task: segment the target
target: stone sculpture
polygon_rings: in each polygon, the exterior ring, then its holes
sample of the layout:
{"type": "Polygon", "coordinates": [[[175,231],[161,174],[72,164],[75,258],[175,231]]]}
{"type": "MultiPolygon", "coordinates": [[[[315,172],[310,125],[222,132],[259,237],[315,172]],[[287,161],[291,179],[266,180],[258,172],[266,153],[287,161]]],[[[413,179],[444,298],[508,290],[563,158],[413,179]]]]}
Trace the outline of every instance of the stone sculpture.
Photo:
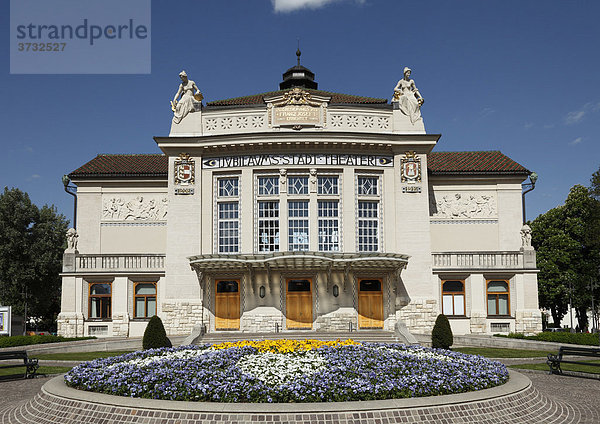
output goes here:
{"type": "Polygon", "coordinates": [[[408,116],[412,124],[421,119],[421,114],[420,109],[424,101],[424,100],[416,86],[414,80],[410,79],[411,69],[405,66],[403,74],[404,75],[403,79],[399,80],[394,90],[394,94],[391,102],[397,102],[399,108],[404,114],[408,116]]]}
{"type": "Polygon", "coordinates": [[[69,228],[66,233],[67,243],[67,248],[64,252],[71,253],[77,253],[78,236],[77,231],[73,228],[69,228]]]}
{"type": "Polygon", "coordinates": [[[526,224],[524,224],[521,229],[520,232],[522,243],[522,249],[527,250],[532,249],[532,243],[531,245],[532,237],[532,231],[530,227],[526,224]]]}
{"type": "Polygon", "coordinates": [[[489,218],[496,217],[496,205],[495,198],[491,195],[487,194],[475,195],[464,195],[460,193],[456,193],[452,195],[448,194],[444,195],[440,200],[436,200],[435,196],[431,196],[430,203],[431,215],[438,218],[457,219],[484,218],[489,218]]]}
{"type": "Polygon", "coordinates": [[[158,201],[154,199],[145,200],[143,196],[138,196],[128,201],[121,198],[113,197],[109,199],[105,199],[103,203],[103,211],[102,215],[104,220],[119,221],[135,221],[139,220],[150,221],[162,221],[166,219],[168,208],[168,200],[166,197],[158,201]]]}
{"type": "Polygon", "coordinates": [[[189,80],[185,71],[182,71],[179,75],[182,81],[176,94],[171,102],[171,108],[174,112],[173,123],[178,124],[191,112],[195,111],[194,100],[201,102],[203,97],[200,91],[194,81],[189,80]]]}

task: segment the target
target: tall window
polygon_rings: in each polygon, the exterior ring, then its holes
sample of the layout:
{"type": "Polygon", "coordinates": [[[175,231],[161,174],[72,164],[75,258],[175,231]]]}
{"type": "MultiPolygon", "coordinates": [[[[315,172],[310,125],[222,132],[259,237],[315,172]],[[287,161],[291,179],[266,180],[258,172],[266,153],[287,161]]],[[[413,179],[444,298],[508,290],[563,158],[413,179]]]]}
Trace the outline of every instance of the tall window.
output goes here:
{"type": "Polygon", "coordinates": [[[230,177],[228,178],[218,178],[218,197],[237,197],[239,194],[238,177],[230,177]]]}
{"type": "Polygon", "coordinates": [[[260,252],[270,252],[279,251],[279,239],[280,235],[279,228],[279,201],[258,201],[258,244],[260,252]]]}
{"type": "Polygon", "coordinates": [[[443,314],[449,316],[462,316],[466,315],[465,308],[465,295],[464,282],[457,280],[448,280],[442,282],[442,306],[443,314]]]}
{"type": "Polygon", "coordinates": [[[318,241],[318,247],[319,251],[340,251],[339,240],[339,223],[338,200],[334,201],[318,201],[318,232],[319,236],[318,241]]]}
{"type": "Polygon", "coordinates": [[[288,247],[290,251],[305,251],[309,250],[309,222],[308,218],[309,206],[309,201],[300,200],[298,201],[288,201],[288,231],[289,235],[288,242],[288,247]]]}
{"type": "Polygon", "coordinates": [[[378,182],[379,178],[371,176],[358,176],[357,180],[358,188],[358,195],[363,195],[374,196],[379,195],[378,182]]]}
{"type": "Polygon", "coordinates": [[[226,202],[222,203],[218,203],[218,249],[219,253],[237,253],[239,250],[239,217],[238,202],[226,202]]]}
{"type": "Polygon", "coordinates": [[[156,315],[156,282],[144,283],[140,282],[134,284],[134,316],[137,318],[148,318],[156,315]]]}
{"type": "Polygon", "coordinates": [[[279,194],[279,177],[271,176],[266,177],[258,177],[258,194],[262,196],[266,196],[277,195],[279,194]]]}
{"type": "Polygon", "coordinates": [[[111,319],[112,315],[111,310],[111,283],[89,283],[89,318],[94,319],[111,319]]]}
{"type": "Polygon", "coordinates": [[[493,280],[487,282],[487,310],[489,316],[505,316],[510,314],[509,301],[509,285],[507,280],[493,280]]]}
{"type": "Polygon", "coordinates": [[[358,201],[358,250],[362,252],[374,252],[379,251],[379,202],[375,201],[358,201]]]}

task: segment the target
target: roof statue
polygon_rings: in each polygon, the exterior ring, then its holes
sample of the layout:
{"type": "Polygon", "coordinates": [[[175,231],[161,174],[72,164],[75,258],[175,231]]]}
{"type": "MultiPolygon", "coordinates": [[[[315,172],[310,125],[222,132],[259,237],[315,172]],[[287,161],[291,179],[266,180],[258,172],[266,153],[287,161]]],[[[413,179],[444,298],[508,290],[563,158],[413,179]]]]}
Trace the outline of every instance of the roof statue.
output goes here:
{"type": "Polygon", "coordinates": [[[403,79],[399,80],[394,90],[392,102],[397,102],[400,110],[410,118],[411,123],[415,123],[417,121],[422,119],[421,116],[420,109],[424,101],[424,100],[416,86],[414,80],[410,79],[411,69],[405,66],[403,73],[404,75],[403,79]]]}
{"type": "Polygon", "coordinates": [[[203,98],[202,94],[196,85],[194,81],[188,79],[187,73],[183,70],[179,75],[182,81],[175,96],[171,102],[171,108],[174,113],[173,119],[173,123],[178,124],[186,117],[189,112],[195,112],[194,101],[201,102],[203,98]]]}

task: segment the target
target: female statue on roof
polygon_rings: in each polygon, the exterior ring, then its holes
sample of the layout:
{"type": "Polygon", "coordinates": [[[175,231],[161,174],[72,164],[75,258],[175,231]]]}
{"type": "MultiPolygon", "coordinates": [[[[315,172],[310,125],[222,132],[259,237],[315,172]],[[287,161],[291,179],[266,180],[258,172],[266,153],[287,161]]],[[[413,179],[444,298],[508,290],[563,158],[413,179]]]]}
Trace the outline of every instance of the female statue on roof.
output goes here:
{"type": "Polygon", "coordinates": [[[171,108],[174,112],[173,123],[179,124],[187,114],[194,111],[194,100],[201,102],[203,97],[200,91],[194,81],[189,80],[185,71],[182,71],[179,75],[182,81],[176,94],[171,104],[171,108]]]}
{"type": "Polygon", "coordinates": [[[394,89],[394,94],[391,102],[398,102],[401,111],[410,118],[411,124],[421,119],[420,107],[424,102],[424,100],[416,86],[414,80],[410,79],[411,69],[405,66],[404,71],[404,77],[399,81],[394,89]]]}

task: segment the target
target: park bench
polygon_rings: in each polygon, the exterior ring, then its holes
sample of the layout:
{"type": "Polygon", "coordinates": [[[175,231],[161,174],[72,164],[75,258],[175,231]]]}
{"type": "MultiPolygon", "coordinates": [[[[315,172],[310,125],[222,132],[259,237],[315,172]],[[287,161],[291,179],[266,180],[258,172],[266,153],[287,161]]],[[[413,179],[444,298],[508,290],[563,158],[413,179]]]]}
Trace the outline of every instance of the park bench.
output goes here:
{"type": "Polygon", "coordinates": [[[583,365],[596,366],[600,367],[600,363],[585,362],[565,359],[564,356],[573,356],[600,359],[600,348],[593,348],[573,347],[561,346],[557,355],[549,354],[547,362],[550,368],[550,374],[558,373],[562,374],[561,363],[567,363],[583,365]]]}
{"type": "MultiPolygon", "coordinates": [[[[38,363],[38,359],[29,358],[26,351],[9,351],[7,352],[0,352],[0,361],[7,361],[22,360],[22,363],[18,363],[4,364],[0,365],[0,369],[6,368],[10,368],[25,367],[25,371],[22,378],[33,378],[35,375],[39,366],[38,363]]],[[[14,374],[6,377],[13,377],[21,374],[14,374]]]]}

